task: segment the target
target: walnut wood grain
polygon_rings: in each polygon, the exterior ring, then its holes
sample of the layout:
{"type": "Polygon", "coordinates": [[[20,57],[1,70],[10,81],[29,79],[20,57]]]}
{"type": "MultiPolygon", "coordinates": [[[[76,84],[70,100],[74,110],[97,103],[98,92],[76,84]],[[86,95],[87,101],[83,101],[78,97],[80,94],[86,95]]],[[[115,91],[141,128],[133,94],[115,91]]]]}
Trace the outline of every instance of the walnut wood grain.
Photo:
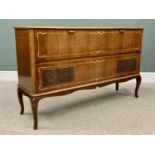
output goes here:
{"type": "Polygon", "coordinates": [[[91,56],[102,56],[111,54],[117,54],[135,52],[140,52],[141,46],[140,41],[141,43],[141,37],[142,31],[133,29],[129,30],[130,29],[120,31],[119,29],[107,30],[79,30],[75,29],[73,32],[75,33],[68,33],[71,31],[66,29],[58,30],[45,29],[47,30],[41,29],[35,29],[34,32],[35,47],[36,59],[37,61],[58,60],[77,58],[79,58],[91,56]]]}
{"type": "Polygon", "coordinates": [[[18,74],[19,84],[24,86],[27,89],[32,92],[32,83],[31,70],[30,57],[29,44],[28,31],[26,30],[17,30],[15,31],[16,39],[16,46],[17,58],[17,62],[18,66],[17,64],[18,74]]]}

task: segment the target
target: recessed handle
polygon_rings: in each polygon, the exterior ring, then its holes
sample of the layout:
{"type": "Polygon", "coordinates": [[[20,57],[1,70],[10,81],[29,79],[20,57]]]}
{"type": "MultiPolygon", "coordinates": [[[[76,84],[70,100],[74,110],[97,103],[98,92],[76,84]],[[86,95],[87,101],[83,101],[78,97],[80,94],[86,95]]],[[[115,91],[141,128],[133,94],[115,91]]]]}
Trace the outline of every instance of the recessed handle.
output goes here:
{"type": "Polygon", "coordinates": [[[126,31],[122,30],[119,30],[120,33],[124,33],[126,31]]]}
{"type": "Polygon", "coordinates": [[[70,34],[74,34],[76,32],[73,30],[69,30],[68,33],[70,34]]]}
{"type": "Polygon", "coordinates": [[[101,52],[99,51],[95,51],[96,54],[99,54],[101,52]]]}
{"type": "Polygon", "coordinates": [[[91,60],[90,64],[91,63],[95,63],[94,64],[103,62],[105,60],[91,60]]]}

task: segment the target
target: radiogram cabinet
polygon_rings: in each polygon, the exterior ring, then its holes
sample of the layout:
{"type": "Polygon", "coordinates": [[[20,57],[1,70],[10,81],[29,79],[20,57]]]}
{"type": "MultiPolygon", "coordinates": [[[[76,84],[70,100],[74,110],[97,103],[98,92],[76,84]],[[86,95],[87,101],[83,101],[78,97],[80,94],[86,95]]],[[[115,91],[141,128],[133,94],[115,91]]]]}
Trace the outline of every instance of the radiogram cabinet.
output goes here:
{"type": "Polygon", "coordinates": [[[135,78],[136,80],[135,97],[138,97],[138,91],[141,81],[140,70],[140,66],[142,43],[142,38],[143,28],[119,28],[85,27],[15,27],[16,45],[17,56],[18,76],[19,81],[18,84],[18,96],[22,114],[24,113],[23,94],[30,98],[34,122],[34,129],[37,129],[38,123],[37,111],[39,100],[45,97],[63,95],[82,89],[89,89],[103,86],[114,83],[116,84],[116,90],[119,90],[119,83],[135,78]]]}

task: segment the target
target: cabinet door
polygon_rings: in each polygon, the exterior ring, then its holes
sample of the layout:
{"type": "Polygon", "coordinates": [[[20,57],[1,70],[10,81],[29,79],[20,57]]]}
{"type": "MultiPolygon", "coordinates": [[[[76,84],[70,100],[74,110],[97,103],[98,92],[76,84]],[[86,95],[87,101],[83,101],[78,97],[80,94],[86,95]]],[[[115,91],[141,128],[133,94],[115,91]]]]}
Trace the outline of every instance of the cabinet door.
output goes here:
{"type": "Polygon", "coordinates": [[[97,57],[93,59],[90,59],[90,63],[89,68],[90,66],[89,73],[90,71],[89,77],[95,82],[102,80],[105,78],[105,69],[106,65],[105,62],[105,58],[103,57],[97,57]]]}
{"type": "Polygon", "coordinates": [[[107,49],[107,54],[112,52],[116,53],[120,51],[121,44],[121,40],[122,34],[121,36],[120,30],[107,30],[106,35],[107,46],[106,51],[107,49]]]}
{"type": "Polygon", "coordinates": [[[72,58],[76,58],[85,56],[89,56],[89,52],[88,48],[89,42],[89,30],[81,31],[83,30],[35,30],[35,44],[36,58],[38,61],[45,60],[56,60],[72,58]]]}
{"type": "Polygon", "coordinates": [[[62,58],[66,58],[68,57],[69,47],[69,37],[67,31],[63,30],[36,30],[35,33],[35,46],[36,56],[37,60],[43,60],[58,59],[62,57],[62,58]]]}
{"type": "Polygon", "coordinates": [[[133,51],[140,51],[141,47],[141,43],[142,31],[140,30],[122,30],[121,33],[122,33],[122,37],[121,48],[123,51],[130,51],[128,52],[133,51]]]}
{"type": "Polygon", "coordinates": [[[90,81],[94,82],[98,82],[107,80],[111,79],[124,77],[130,75],[138,74],[140,70],[139,71],[140,61],[140,55],[138,54],[134,54],[135,53],[131,54],[123,54],[115,56],[97,57],[93,59],[90,60],[90,66],[89,73],[90,71],[89,78],[93,79],[90,81]]]}
{"type": "Polygon", "coordinates": [[[123,55],[116,56],[112,56],[107,59],[105,59],[105,63],[106,65],[104,73],[105,78],[107,79],[111,79],[116,77],[120,77],[136,74],[138,74],[140,70],[139,71],[140,63],[140,55],[138,54],[121,54],[123,55]]]}
{"type": "Polygon", "coordinates": [[[142,30],[133,30],[119,29],[116,29],[112,30],[99,30],[95,32],[92,32],[92,33],[89,40],[90,42],[89,47],[90,45],[90,54],[97,55],[104,55],[115,54],[131,52],[136,52],[141,50],[141,46],[142,30]]]}
{"type": "Polygon", "coordinates": [[[89,45],[88,43],[90,55],[93,56],[97,55],[100,56],[104,55],[115,54],[131,52],[135,52],[140,51],[141,45],[142,30],[133,30],[115,29],[108,29],[106,30],[95,30],[97,31],[92,30],[89,34],[89,45]]]}
{"type": "Polygon", "coordinates": [[[89,45],[89,51],[91,56],[100,55],[104,54],[105,52],[106,54],[107,42],[107,35],[106,30],[92,30],[89,34],[89,42],[88,47],[89,45]]]}
{"type": "Polygon", "coordinates": [[[96,81],[98,77],[97,63],[96,62],[94,59],[77,59],[79,60],[63,61],[47,63],[39,63],[37,66],[37,88],[38,92],[53,90],[57,90],[86,84],[96,81]]]}
{"type": "Polygon", "coordinates": [[[68,34],[70,43],[69,42],[70,46],[70,50],[69,55],[71,57],[78,57],[89,56],[89,35],[90,31],[88,30],[68,30],[68,34]]]}

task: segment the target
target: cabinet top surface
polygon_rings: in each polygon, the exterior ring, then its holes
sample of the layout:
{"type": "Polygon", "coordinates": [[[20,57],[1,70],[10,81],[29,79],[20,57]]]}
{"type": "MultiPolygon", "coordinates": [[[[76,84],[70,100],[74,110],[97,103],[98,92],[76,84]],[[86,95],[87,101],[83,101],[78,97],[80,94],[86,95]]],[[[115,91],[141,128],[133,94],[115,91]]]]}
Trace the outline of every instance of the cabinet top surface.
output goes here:
{"type": "Polygon", "coordinates": [[[55,27],[49,26],[23,26],[21,27],[13,27],[16,29],[138,29],[143,30],[143,28],[137,27],[68,27],[70,26],[66,27],[54,26],[55,27]]]}

